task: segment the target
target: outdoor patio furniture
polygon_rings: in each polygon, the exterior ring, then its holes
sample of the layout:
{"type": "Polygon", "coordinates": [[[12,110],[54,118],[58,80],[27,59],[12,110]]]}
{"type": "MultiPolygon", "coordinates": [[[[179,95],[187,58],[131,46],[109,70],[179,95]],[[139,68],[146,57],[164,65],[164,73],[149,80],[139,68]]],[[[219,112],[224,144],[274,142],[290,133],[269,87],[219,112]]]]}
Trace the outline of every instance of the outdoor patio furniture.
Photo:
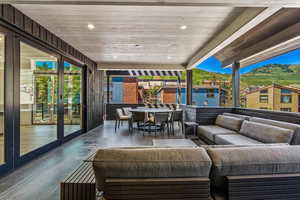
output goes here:
{"type": "Polygon", "coordinates": [[[127,116],[131,116],[131,112],[129,111],[133,108],[129,107],[123,107],[122,109],[124,114],[127,116]]]}
{"type": "Polygon", "coordinates": [[[141,127],[144,127],[144,125],[147,120],[147,118],[145,112],[132,112],[132,110],[129,111],[132,113],[131,118],[129,122],[129,132],[131,132],[132,133],[134,129],[134,123],[138,124],[137,125],[137,130],[140,130],[141,127]]]}
{"type": "Polygon", "coordinates": [[[172,132],[174,135],[174,125],[177,121],[178,126],[180,127],[183,134],[184,134],[184,128],[183,115],[183,111],[181,110],[174,110],[173,112],[172,110],[171,119],[170,118],[172,132]]]}
{"type": "Polygon", "coordinates": [[[125,121],[129,121],[131,117],[124,114],[122,110],[123,109],[116,109],[116,113],[115,128],[115,132],[120,126],[121,122],[125,121]]]}
{"type": "Polygon", "coordinates": [[[182,147],[197,147],[199,146],[192,141],[193,140],[187,139],[153,139],[153,146],[156,147],[179,147],[177,148],[182,147]]]}
{"type": "Polygon", "coordinates": [[[184,134],[186,138],[196,138],[197,136],[197,128],[199,124],[195,122],[184,122],[184,134]]]}
{"type": "Polygon", "coordinates": [[[154,113],[154,121],[153,123],[149,123],[148,126],[149,127],[153,126],[154,128],[155,136],[157,133],[157,131],[164,132],[166,127],[167,127],[167,131],[169,135],[170,131],[169,120],[170,113],[168,112],[156,112],[158,113],[154,113]]]}
{"type": "Polygon", "coordinates": [[[103,195],[106,200],[110,200],[125,199],[123,200],[143,199],[147,200],[154,199],[160,200],[164,199],[185,200],[191,199],[204,200],[210,200],[210,185],[209,174],[211,166],[211,162],[206,152],[203,148],[185,147],[180,148],[136,148],[126,149],[122,148],[114,149],[99,149],[93,161],[93,167],[95,174],[98,191],[103,191],[103,195]]]}
{"type": "MultiPolygon", "coordinates": [[[[157,127],[155,124],[155,114],[158,113],[167,113],[169,118],[170,115],[168,114],[172,112],[172,111],[168,109],[164,108],[134,108],[136,109],[131,109],[130,112],[135,113],[143,113],[144,117],[145,115],[145,119],[142,124],[141,122],[139,127],[138,125],[138,129],[144,132],[154,132],[161,131],[161,122],[159,121],[157,121],[157,127]],[[149,117],[150,113],[152,117],[149,117]]],[[[169,120],[170,119],[166,120],[169,121],[169,120]]]]}
{"type": "Polygon", "coordinates": [[[218,115],[215,125],[204,125],[198,126],[198,134],[199,138],[204,140],[207,144],[228,145],[251,145],[269,143],[276,143],[297,144],[299,131],[299,125],[289,123],[263,119],[259,118],[249,118],[249,120],[245,120],[240,117],[234,117],[230,116],[218,115]]]}
{"type": "Polygon", "coordinates": [[[215,199],[242,200],[252,200],[256,199],[269,200],[277,200],[282,199],[286,200],[299,199],[300,169],[300,146],[280,145],[275,145],[273,146],[244,147],[214,148],[208,148],[207,151],[213,163],[210,177],[212,185],[212,193],[215,199]]]}

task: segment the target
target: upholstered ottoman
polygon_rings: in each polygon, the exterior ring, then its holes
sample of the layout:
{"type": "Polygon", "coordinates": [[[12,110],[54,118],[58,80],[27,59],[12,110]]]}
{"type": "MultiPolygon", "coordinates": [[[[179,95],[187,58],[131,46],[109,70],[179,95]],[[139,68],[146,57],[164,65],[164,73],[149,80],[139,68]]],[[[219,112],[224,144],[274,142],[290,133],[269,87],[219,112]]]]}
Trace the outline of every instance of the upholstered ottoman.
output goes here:
{"type": "Polygon", "coordinates": [[[135,199],[142,195],[146,199],[154,198],[157,199],[184,199],[192,197],[199,199],[204,199],[208,200],[210,196],[210,185],[209,176],[211,165],[211,161],[204,148],[140,148],[136,149],[102,149],[98,150],[93,162],[93,167],[96,179],[98,190],[103,191],[105,199],[119,199],[121,194],[123,199],[135,199]],[[193,192],[193,186],[201,188],[193,192]]]}

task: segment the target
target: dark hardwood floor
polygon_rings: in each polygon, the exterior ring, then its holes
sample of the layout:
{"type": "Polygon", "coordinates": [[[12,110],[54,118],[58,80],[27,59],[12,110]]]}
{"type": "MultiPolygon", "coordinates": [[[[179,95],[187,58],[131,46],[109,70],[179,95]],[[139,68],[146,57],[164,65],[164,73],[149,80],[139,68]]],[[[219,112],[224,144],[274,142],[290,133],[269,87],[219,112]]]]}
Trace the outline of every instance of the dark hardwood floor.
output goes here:
{"type": "Polygon", "coordinates": [[[153,135],[144,134],[136,132],[134,134],[130,135],[127,130],[127,123],[115,133],[114,130],[114,121],[107,121],[104,125],[68,142],[56,149],[38,158],[8,175],[0,180],[0,200],[59,200],[60,190],[60,181],[72,171],[75,167],[79,165],[81,161],[98,148],[105,147],[116,147],[139,146],[153,146],[152,140],[160,138],[184,138],[180,130],[177,126],[175,136],[168,136],[166,133],[156,137],[153,135]]]}

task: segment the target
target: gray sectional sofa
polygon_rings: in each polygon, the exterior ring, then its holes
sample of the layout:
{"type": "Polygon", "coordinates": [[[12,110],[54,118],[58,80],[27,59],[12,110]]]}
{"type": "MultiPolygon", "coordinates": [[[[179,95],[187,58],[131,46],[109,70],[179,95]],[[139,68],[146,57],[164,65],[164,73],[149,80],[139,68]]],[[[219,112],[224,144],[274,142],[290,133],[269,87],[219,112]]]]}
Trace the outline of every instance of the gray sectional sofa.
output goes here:
{"type": "Polygon", "coordinates": [[[94,158],[93,164],[98,190],[102,191],[106,200],[128,199],[143,200],[158,199],[189,200],[193,199],[202,200],[300,200],[300,125],[230,113],[226,113],[218,116],[214,125],[198,126],[198,136],[209,144],[198,147],[179,147],[175,148],[169,147],[151,147],[108,149],[99,149],[94,158]]]}
{"type": "Polygon", "coordinates": [[[129,199],[143,200],[152,199],[179,199],[183,200],[187,199],[208,200],[234,200],[238,199],[249,200],[269,200],[282,199],[289,200],[300,199],[300,192],[299,188],[300,182],[300,146],[296,145],[274,145],[239,147],[225,147],[221,145],[207,148],[197,147],[171,148],[158,148],[102,149],[98,150],[93,162],[93,167],[95,174],[98,190],[102,191],[106,200],[129,199]]]}
{"type": "Polygon", "coordinates": [[[225,145],[254,145],[263,144],[282,143],[296,145],[300,144],[300,125],[284,122],[260,118],[234,114],[230,113],[225,113],[222,115],[218,115],[215,124],[213,125],[198,126],[197,133],[199,138],[203,140],[208,144],[225,145]]]}

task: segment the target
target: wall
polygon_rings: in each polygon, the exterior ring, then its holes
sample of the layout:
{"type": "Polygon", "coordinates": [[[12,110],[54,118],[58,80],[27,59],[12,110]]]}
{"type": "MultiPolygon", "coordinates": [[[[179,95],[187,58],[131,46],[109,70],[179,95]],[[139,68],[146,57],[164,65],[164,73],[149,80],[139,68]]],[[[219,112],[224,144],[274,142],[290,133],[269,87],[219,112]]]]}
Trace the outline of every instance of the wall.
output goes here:
{"type": "Polygon", "coordinates": [[[123,79],[122,81],[118,81],[113,79],[111,86],[110,91],[112,91],[112,95],[111,102],[112,103],[116,104],[123,103],[123,87],[124,89],[123,79]]]}
{"type": "Polygon", "coordinates": [[[292,98],[292,102],[290,103],[282,103],[281,100],[281,89],[279,88],[274,88],[274,110],[276,110],[280,111],[281,108],[291,108],[291,111],[294,112],[298,112],[298,104],[299,106],[298,99],[298,93],[292,92],[291,91],[292,98]]]}
{"type": "Polygon", "coordinates": [[[92,71],[92,70],[88,72],[88,90],[87,94],[88,100],[87,110],[88,116],[87,125],[87,129],[90,130],[102,124],[103,124],[104,107],[103,90],[103,86],[104,72],[102,71],[96,70],[96,67],[94,71],[92,71]]]}
{"type": "Polygon", "coordinates": [[[261,94],[260,91],[254,92],[250,94],[247,95],[247,105],[246,103],[247,108],[254,109],[259,109],[266,108],[270,110],[280,111],[281,108],[291,108],[293,113],[294,112],[299,112],[298,108],[299,102],[299,98],[297,93],[293,92],[291,93],[292,97],[292,103],[281,103],[281,88],[272,87],[268,89],[268,93],[266,94],[263,93],[261,94]],[[260,95],[264,95],[268,95],[268,103],[260,103],[260,95]]]}
{"type": "Polygon", "coordinates": [[[268,94],[261,94],[264,95],[268,95],[268,102],[266,103],[260,103],[259,99],[260,97],[260,91],[252,93],[247,95],[246,106],[247,108],[258,109],[263,108],[267,108],[271,110],[273,109],[271,101],[272,92],[271,94],[269,89],[269,91],[268,94]]]}
{"type": "Polygon", "coordinates": [[[177,89],[175,88],[166,88],[162,90],[161,91],[161,102],[164,104],[176,104],[177,102],[177,96],[176,98],[177,94],[176,93],[177,89]]]}
{"type": "Polygon", "coordinates": [[[123,87],[123,103],[126,104],[137,104],[138,102],[138,83],[136,78],[124,78],[123,87]]]}

